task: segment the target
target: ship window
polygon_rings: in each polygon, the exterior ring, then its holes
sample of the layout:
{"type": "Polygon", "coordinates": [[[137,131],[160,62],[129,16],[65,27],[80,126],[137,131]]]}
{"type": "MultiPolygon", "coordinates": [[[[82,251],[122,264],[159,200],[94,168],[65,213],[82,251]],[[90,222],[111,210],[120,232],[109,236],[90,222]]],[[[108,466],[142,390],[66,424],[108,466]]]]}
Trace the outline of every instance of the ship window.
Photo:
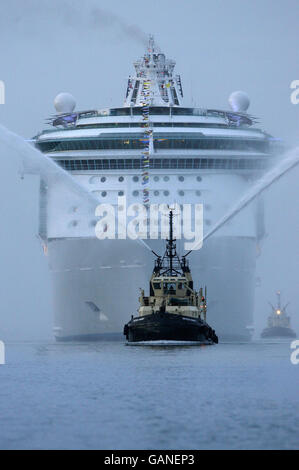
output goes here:
{"type": "Polygon", "coordinates": [[[164,293],[175,293],[176,291],[176,283],[174,282],[175,283],[168,282],[164,282],[164,293]]]}
{"type": "Polygon", "coordinates": [[[133,94],[132,92],[131,102],[135,103],[136,101],[137,95],[139,84],[140,83],[139,80],[136,80],[134,87],[133,94]]]}
{"type": "Polygon", "coordinates": [[[124,195],[124,191],[119,191],[118,194],[118,196],[123,196],[124,195]]]}
{"type": "Polygon", "coordinates": [[[154,282],[153,285],[154,289],[161,289],[161,283],[157,282],[154,282]]]}
{"type": "Polygon", "coordinates": [[[179,181],[183,182],[184,181],[184,177],[182,176],[180,176],[178,177],[179,181]]]}
{"type": "Polygon", "coordinates": [[[172,114],[175,115],[192,115],[194,114],[193,111],[195,109],[191,108],[173,108],[172,110],[172,114]]]}
{"type": "Polygon", "coordinates": [[[155,115],[169,115],[170,113],[170,108],[167,106],[163,107],[150,107],[150,114],[155,115]]]}
{"type": "Polygon", "coordinates": [[[198,175],[196,179],[198,182],[202,181],[202,178],[199,176],[198,175]]]}
{"type": "Polygon", "coordinates": [[[154,168],[159,168],[157,169],[161,168],[161,159],[157,159],[155,158],[154,160],[150,160],[150,168],[152,163],[153,167],[154,168]]]}
{"type": "Polygon", "coordinates": [[[196,193],[197,196],[200,196],[201,195],[201,191],[197,190],[196,193]]]}
{"type": "Polygon", "coordinates": [[[135,190],[134,192],[133,190],[133,196],[135,196],[135,197],[139,195],[139,191],[135,190]]]}
{"type": "Polygon", "coordinates": [[[122,108],[118,108],[110,109],[110,115],[113,116],[126,115],[130,115],[130,113],[131,109],[129,108],[124,107],[122,108]]]}
{"type": "MultiPolygon", "coordinates": [[[[154,140],[155,149],[211,149],[255,151],[266,153],[269,151],[269,142],[266,140],[257,139],[223,138],[196,137],[194,136],[190,137],[189,134],[176,134],[176,136],[167,134],[156,134],[154,140]]],[[[36,142],[36,146],[43,152],[69,151],[78,150],[93,150],[140,149],[144,149],[143,134],[126,135],[125,137],[115,134],[112,137],[107,137],[103,135],[101,139],[93,139],[89,138],[72,140],[68,139],[57,141],[46,141],[36,142]]]]}
{"type": "Polygon", "coordinates": [[[171,88],[172,92],[173,100],[175,105],[179,105],[179,103],[177,95],[175,88],[171,88]]]}
{"type": "Polygon", "coordinates": [[[165,181],[169,181],[169,177],[168,176],[164,176],[163,180],[165,181]]]}
{"type": "Polygon", "coordinates": [[[154,193],[155,196],[158,196],[159,195],[159,191],[155,190],[154,193]]]}
{"type": "Polygon", "coordinates": [[[184,191],[180,190],[179,193],[180,196],[184,196],[185,192],[184,194],[184,191]]]}
{"type": "Polygon", "coordinates": [[[120,176],[122,177],[119,177],[118,181],[119,179],[119,182],[123,182],[124,181],[124,177],[120,176]]]}
{"type": "Polygon", "coordinates": [[[169,191],[167,190],[166,190],[163,192],[164,196],[168,196],[169,195],[169,191]]]}
{"type": "MultiPolygon", "coordinates": [[[[236,169],[237,170],[264,169],[268,166],[267,159],[223,159],[203,158],[191,159],[193,158],[183,159],[165,159],[151,158],[149,164],[149,169],[161,169],[164,167],[175,169],[179,168],[186,169],[200,168],[203,169],[214,169],[216,168],[228,170],[236,169]]],[[[59,159],[53,160],[64,169],[70,171],[83,171],[87,170],[98,171],[115,169],[118,170],[128,169],[129,170],[142,168],[142,159],[115,159],[111,160],[107,159],[95,159],[97,160],[85,159],[77,160],[73,159],[59,159]]],[[[98,181],[105,182],[107,178],[103,177],[98,181]]],[[[138,177],[134,176],[134,181],[138,181],[138,177]]],[[[164,176],[164,181],[167,181],[168,176],[164,176]]],[[[91,177],[95,179],[100,177],[91,177]]]]}
{"type": "Polygon", "coordinates": [[[136,176],[134,176],[133,179],[134,182],[138,182],[139,180],[140,179],[136,176]]]}
{"type": "Polygon", "coordinates": [[[101,194],[102,197],[106,197],[107,196],[107,192],[106,191],[102,191],[101,194]]]}
{"type": "MultiPolygon", "coordinates": [[[[208,123],[172,122],[152,122],[153,127],[173,127],[204,128],[228,128],[228,124],[212,123],[208,123]]],[[[109,123],[84,124],[77,125],[75,129],[98,128],[126,128],[143,127],[143,123],[138,123],[126,122],[122,123],[118,122],[113,122],[109,123]]],[[[140,115],[140,110],[139,113],[140,115]]],[[[138,113],[133,113],[136,114],[138,113]]]]}
{"type": "Polygon", "coordinates": [[[159,181],[159,177],[157,176],[155,176],[154,179],[155,182],[159,181]]]}
{"type": "Polygon", "coordinates": [[[101,182],[105,182],[106,181],[106,177],[102,177],[101,180],[101,182]]]}

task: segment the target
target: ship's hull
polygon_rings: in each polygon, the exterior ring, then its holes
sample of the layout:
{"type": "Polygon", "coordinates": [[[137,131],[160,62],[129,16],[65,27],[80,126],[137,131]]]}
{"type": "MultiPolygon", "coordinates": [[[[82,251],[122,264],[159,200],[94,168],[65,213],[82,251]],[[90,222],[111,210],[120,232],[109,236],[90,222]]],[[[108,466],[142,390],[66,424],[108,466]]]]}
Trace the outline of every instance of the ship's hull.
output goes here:
{"type": "Polygon", "coordinates": [[[296,334],[291,328],[285,327],[269,327],[271,328],[266,328],[262,331],[261,336],[263,338],[296,338],[296,334]]]}
{"type": "Polygon", "coordinates": [[[147,316],[133,318],[130,322],[125,325],[124,330],[124,334],[129,344],[130,343],[143,342],[164,341],[197,342],[203,344],[209,344],[218,343],[218,339],[213,329],[206,323],[199,319],[194,319],[184,316],[174,314],[157,312],[147,316]]]}
{"type": "MultiPolygon", "coordinates": [[[[54,310],[54,335],[58,341],[77,340],[94,340],[121,337],[123,326],[132,313],[137,311],[138,304],[138,288],[148,285],[154,255],[137,241],[129,240],[65,239],[49,240],[48,254],[53,284],[54,310]]],[[[201,250],[193,252],[190,259],[195,289],[200,285],[208,285],[208,309],[207,320],[216,330],[220,340],[230,340],[245,341],[250,340],[250,331],[247,326],[252,324],[255,270],[255,239],[250,237],[214,237],[207,241],[201,250]]],[[[148,244],[158,253],[163,252],[165,240],[147,240],[148,244]]]]}

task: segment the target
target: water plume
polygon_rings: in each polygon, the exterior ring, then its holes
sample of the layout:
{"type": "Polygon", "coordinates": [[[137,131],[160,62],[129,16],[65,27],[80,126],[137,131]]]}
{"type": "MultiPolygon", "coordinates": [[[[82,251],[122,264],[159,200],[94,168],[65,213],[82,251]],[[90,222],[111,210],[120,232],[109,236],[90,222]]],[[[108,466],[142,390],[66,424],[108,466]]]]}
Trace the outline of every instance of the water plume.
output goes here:
{"type": "Polygon", "coordinates": [[[263,175],[241,198],[228,212],[225,216],[219,220],[217,224],[203,237],[203,241],[207,240],[211,236],[230,220],[246,207],[259,195],[275,182],[296,166],[299,164],[299,146],[293,150],[287,153],[285,158],[281,160],[270,170],[263,175]]]}
{"type": "MultiPolygon", "coordinates": [[[[63,169],[50,158],[43,154],[20,136],[0,125],[0,139],[2,143],[16,152],[20,156],[21,164],[20,173],[37,174],[50,185],[61,183],[69,189],[74,194],[80,197],[80,199],[88,211],[95,211],[96,206],[98,206],[100,202],[98,198],[91,193],[82,185],[73,178],[72,175],[63,169]]],[[[136,241],[148,250],[152,251],[149,246],[141,239],[137,239],[136,241]]]]}
{"type": "Polygon", "coordinates": [[[87,203],[95,207],[100,202],[68,173],[59,166],[50,158],[43,154],[20,136],[0,125],[0,139],[7,147],[17,152],[21,160],[21,172],[25,173],[38,174],[50,184],[62,182],[67,186],[69,190],[82,198],[87,203]]]}

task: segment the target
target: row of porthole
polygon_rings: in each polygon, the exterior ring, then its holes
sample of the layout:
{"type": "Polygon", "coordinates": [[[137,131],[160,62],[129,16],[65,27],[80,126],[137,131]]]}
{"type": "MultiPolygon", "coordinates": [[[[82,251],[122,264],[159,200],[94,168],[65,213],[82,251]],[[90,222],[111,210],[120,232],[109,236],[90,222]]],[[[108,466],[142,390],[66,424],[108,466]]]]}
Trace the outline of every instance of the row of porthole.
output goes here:
{"type": "MultiPolygon", "coordinates": [[[[76,220],[72,220],[69,225],[73,227],[74,227],[78,226],[79,222],[76,220]]],[[[96,220],[92,220],[89,225],[93,227],[95,227],[98,221],[96,220]]],[[[205,221],[204,219],[204,224],[207,224],[205,225],[210,226],[212,222],[211,221],[210,219],[206,219],[205,221]]],[[[154,221],[154,222],[157,226],[159,222],[158,221],[154,221]]],[[[147,222],[148,226],[149,224],[149,219],[147,222]]],[[[136,224],[138,223],[137,221],[136,224]]]]}
{"type": "MultiPolygon", "coordinates": [[[[140,192],[138,190],[134,190],[132,193],[134,197],[136,197],[138,196],[140,192]]],[[[152,192],[154,196],[158,196],[160,195],[160,191],[156,190],[152,192]]],[[[179,190],[178,192],[179,196],[184,196],[185,194],[186,193],[182,190],[179,190]]],[[[168,190],[164,190],[163,193],[164,196],[169,196],[170,192],[168,190]]],[[[103,197],[106,197],[107,195],[107,191],[103,191],[99,194],[103,197]]],[[[118,191],[118,196],[124,196],[124,191],[118,191]]],[[[198,190],[194,192],[197,194],[195,195],[199,196],[201,195],[201,191],[198,190]]]]}
{"type": "MultiPolygon", "coordinates": [[[[89,181],[91,183],[96,182],[98,178],[99,177],[91,177],[89,181]]],[[[132,179],[134,182],[138,182],[139,181],[139,177],[137,176],[133,176],[132,179]]],[[[170,177],[168,176],[164,176],[162,180],[166,182],[169,181],[170,177]]],[[[182,182],[185,179],[184,176],[178,176],[178,180],[182,182]]],[[[105,177],[101,177],[100,180],[102,183],[106,182],[107,178],[105,177]]],[[[158,176],[154,176],[153,179],[156,182],[160,180],[160,177],[158,176]]],[[[118,179],[119,182],[123,182],[125,177],[121,176],[118,179]]],[[[199,183],[203,179],[199,176],[197,176],[196,179],[199,183]]]]}

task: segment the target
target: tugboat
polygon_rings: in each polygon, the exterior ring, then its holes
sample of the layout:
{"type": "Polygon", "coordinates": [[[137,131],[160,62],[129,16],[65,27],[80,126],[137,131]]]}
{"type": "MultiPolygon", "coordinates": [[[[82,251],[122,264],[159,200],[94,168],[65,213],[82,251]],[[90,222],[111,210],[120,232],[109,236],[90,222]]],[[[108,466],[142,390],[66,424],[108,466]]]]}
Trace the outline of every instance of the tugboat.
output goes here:
{"type": "Polygon", "coordinates": [[[291,329],[290,322],[290,317],[286,313],[286,308],[288,304],[281,308],[281,304],[280,291],[277,291],[277,307],[275,307],[270,303],[271,309],[272,307],[272,312],[268,318],[268,327],[263,330],[261,334],[261,338],[275,338],[279,337],[296,338],[296,333],[291,329]]]}
{"type": "Polygon", "coordinates": [[[173,237],[173,211],[170,210],[169,216],[170,226],[169,238],[166,242],[166,251],[162,257],[153,252],[156,257],[155,263],[149,286],[149,296],[145,296],[143,288],[139,298],[140,305],[137,317],[132,316],[130,321],[124,327],[124,333],[128,343],[141,344],[211,344],[218,343],[218,338],[215,332],[206,322],[207,302],[207,289],[200,288],[198,292],[193,289],[193,282],[186,255],[180,258],[176,251],[176,241],[173,237]]]}

